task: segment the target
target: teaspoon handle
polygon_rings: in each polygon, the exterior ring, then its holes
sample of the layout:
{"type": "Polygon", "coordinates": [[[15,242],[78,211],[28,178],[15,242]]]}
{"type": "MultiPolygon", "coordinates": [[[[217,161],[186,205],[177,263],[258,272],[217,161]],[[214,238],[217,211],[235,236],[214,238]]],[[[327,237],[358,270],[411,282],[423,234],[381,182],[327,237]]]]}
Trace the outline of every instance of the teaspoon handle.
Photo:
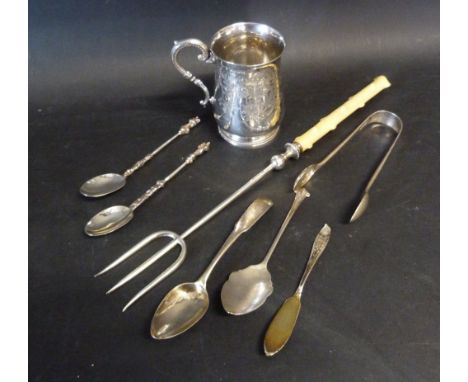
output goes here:
{"type": "Polygon", "coordinates": [[[306,198],[310,196],[310,195],[305,188],[301,188],[296,191],[294,200],[286,216],[269,249],[262,263],[266,265],[276,248],[282,236],[290,221],[302,203],[306,198]]]}
{"type": "Polygon", "coordinates": [[[128,169],[124,172],[123,176],[126,178],[142,167],[155,156],[171,143],[177,138],[182,135],[189,134],[192,128],[196,126],[200,121],[200,117],[195,117],[190,119],[187,123],[181,126],[178,132],[166,141],[144,157],[136,162],[128,169]]]}
{"type": "Polygon", "coordinates": [[[228,237],[216,255],[200,277],[199,280],[206,287],[207,280],[216,265],[223,256],[234,243],[241,235],[244,232],[240,231],[233,230],[228,237]]]}
{"type": "Polygon", "coordinates": [[[142,195],[133,202],[129,207],[133,211],[152,196],[156,192],[165,186],[165,184],[173,178],[187,166],[195,161],[196,158],[204,153],[209,150],[210,142],[206,142],[199,145],[195,151],[187,157],[185,161],[172,172],[163,179],[158,181],[152,186],[142,195]]]}
{"type": "Polygon", "coordinates": [[[240,236],[255,225],[271,207],[273,203],[270,199],[259,198],[253,201],[237,221],[233,230],[225,241],[223,245],[220,249],[207,268],[200,277],[199,279],[205,286],[208,278],[214,268],[221,258],[240,236]]]}
{"type": "Polygon", "coordinates": [[[302,293],[305,284],[311,272],[319,258],[324,251],[329,241],[331,234],[331,229],[326,223],[320,231],[316,237],[313,244],[309,259],[295,294],[300,297],[302,293]]]}

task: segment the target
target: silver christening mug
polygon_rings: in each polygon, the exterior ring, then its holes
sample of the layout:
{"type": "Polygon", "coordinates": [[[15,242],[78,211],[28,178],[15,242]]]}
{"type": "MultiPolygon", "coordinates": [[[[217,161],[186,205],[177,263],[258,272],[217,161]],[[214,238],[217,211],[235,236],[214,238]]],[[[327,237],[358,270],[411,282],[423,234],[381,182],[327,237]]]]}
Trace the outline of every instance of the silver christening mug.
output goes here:
{"type": "Polygon", "coordinates": [[[233,145],[250,148],[262,146],[271,141],[278,133],[280,121],[282,116],[282,100],[280,74],[280,58],[285,46],[284,39],[280,33],[267,25],[247,22],[233,24],[223,28],[216,33],[211,40],[210,47],[198,39],[191,38],[175,42],[171,53],[173,62],[177,70],[185,77],[203,90],[205,97],[200,103],[204,106],[211,102],[213,109],[213,113],[218,125],[219,132],[224,139],[233,145]],[[197,48],[202,52],[198,56],[198,60],[215,64],[215,87],[213,97],[203,82],[181,66],[178,61],[178,55],[181,50],[187,47],[197,48]]]}

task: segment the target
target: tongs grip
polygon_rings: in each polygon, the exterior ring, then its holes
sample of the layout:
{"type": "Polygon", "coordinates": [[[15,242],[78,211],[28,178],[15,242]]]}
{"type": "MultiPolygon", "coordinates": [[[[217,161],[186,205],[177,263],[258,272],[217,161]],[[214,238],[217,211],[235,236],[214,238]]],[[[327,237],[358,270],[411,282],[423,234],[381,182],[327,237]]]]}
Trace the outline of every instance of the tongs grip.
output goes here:
{"type": "Polygon", "coordinates": [[[340,123],[358,109],[363,107],[368,101],[383,90],[391,85],[387,78],[382,75],[376,78],[368,85],[353,96],[348,99],[345,103],[323,118],[315,125],[299,137],[295,138],[294,142],[299,144],[303,152],[313,147],[313,144],[319,140],[329,132],[335,129],[339,123],[340,123]]]}

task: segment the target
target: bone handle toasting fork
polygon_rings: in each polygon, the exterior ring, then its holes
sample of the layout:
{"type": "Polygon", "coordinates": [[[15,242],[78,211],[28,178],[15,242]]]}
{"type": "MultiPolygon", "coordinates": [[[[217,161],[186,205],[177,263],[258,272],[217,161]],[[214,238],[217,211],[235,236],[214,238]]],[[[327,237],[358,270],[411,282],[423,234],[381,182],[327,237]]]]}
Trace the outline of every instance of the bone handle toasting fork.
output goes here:
{"type": "MultiPolygon", "coordinates": [[[[310,149],[319,140],[329,132],[335,129],[337,125],[354,112],[365,105],[372,98],[386,88],[390,87],[390,83],[385,76],[379,76],[372,82],[331,113],[322,119],[305,133],[295,139],[293,143],[286,143],[286,148],[284,153],[272,157],[269,165],[249,180],[242,186],[200,219],[184,232],[176,237],[183,240],[188,236],[206,223],[226,207],[274,170],[281,170],[290,158],[298,159],[302,153],[310,149]]],[[[128,274],[110,289],[107,293],[111,293],[132,279],[174,248],[181,242],[177,240],[172,240],[162,248],[128,274]]],[[[157,237],[157,232],[149,236],[134,246],[97,274],[96,276],[106,273],[124,261],[137,252],[150,241],[157,237]]],[[[185,253],[181,252],[178,258],[173,264],[150,283],[153,288],[155,286],[175,270],[184,261],[185,253]]]]}

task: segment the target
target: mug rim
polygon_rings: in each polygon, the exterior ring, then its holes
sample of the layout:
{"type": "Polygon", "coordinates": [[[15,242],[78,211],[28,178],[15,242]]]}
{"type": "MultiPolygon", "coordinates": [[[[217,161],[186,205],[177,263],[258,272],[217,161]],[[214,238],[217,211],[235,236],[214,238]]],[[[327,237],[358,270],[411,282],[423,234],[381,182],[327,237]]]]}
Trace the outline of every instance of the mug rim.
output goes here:
{"type": "Polygon", "coordinates": [[[253,22],[237,22],[226,26],[220,29],[212,36],[210,44],[210,50],[211,54],[221,61],[230,65],[240,67],[260,67],[271,64],[279,59],[284,51],[286,44],[283,35],[279,31],[272,27],[268,25],[263,23],[253,22]],[[213,47],[215,43],[222,35],[226,30],[234,28],[239,26],[255,26],[264,28],[268,30],[269,34],[273,35],[280,43],[281,47],[281,51],[274,57],[268,61],[257,64],[241,64],[221,58],[214,52],[213,47]]]}

